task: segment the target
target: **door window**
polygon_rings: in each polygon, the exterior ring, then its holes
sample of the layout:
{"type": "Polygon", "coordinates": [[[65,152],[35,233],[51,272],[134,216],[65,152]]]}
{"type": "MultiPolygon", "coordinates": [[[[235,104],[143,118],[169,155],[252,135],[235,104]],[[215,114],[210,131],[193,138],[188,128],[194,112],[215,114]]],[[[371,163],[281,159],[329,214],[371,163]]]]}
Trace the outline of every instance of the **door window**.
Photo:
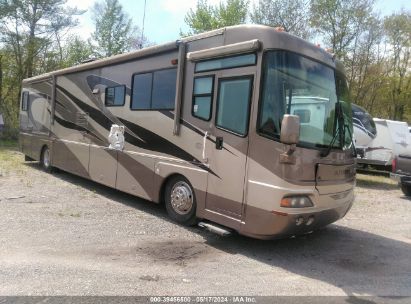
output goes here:
{"type": "Polygon", "coordinates": [[[238,135],[243,136],[247,135],[249,117],[252,86],[252,77],[250,76],[237,78],[223,79],[219,81],[219,88],[216,119],[216,126],[222,129],[230,131],[238,135]]]}
{"type": "Polygon", "coordinates": [[[210,120],[211,116],[212,100],[214,76],[207,76],[205,77],[198,77],[194,79],[193,99],[192,108],[192,115],[196,117],[207,121],[210,120]]]}

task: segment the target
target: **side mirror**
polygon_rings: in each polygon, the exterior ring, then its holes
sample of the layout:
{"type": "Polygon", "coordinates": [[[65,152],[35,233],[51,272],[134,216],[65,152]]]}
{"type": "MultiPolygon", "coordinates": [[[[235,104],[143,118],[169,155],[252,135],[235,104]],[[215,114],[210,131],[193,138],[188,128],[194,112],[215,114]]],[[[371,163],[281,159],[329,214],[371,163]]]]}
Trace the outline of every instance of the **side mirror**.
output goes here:
{"type": "Polygon", "coordinates": [[[300,120],[299,116],[295,115],[285,114],[282,121],[281,128],[280,141],[285,144],[292,145],[296,144],[299,142],[300,130],[300,120]]]}

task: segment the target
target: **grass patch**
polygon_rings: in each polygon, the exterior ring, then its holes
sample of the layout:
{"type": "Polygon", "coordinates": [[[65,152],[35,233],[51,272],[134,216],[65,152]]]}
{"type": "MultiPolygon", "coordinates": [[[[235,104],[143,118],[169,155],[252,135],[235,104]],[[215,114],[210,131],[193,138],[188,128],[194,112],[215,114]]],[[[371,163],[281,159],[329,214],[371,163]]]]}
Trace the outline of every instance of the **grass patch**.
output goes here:
{"type": "Polygon", "coordinates": [[[23,163],[24,159],[22,154],[18,150],[18,145],[17,141],[6,140],[0,139],[0,175],[7,175],[11,172],[16,172],[19,174],[23,173],[26,169],[23,163]]]}
{"type": "Polygon", "coordinates": [[[356,174],[357,184],[357,186],[370,189],[389,190],[393,190],[398,188],[398,183],[392,180],[388,177],[380,175],[356,174]]]}
{"type": "Polygon", "coordinates": [[[0,148],[7,148],[18,149],[18,142],[17,140],[13,140],[5,139],[0,138],[0,148]]]}

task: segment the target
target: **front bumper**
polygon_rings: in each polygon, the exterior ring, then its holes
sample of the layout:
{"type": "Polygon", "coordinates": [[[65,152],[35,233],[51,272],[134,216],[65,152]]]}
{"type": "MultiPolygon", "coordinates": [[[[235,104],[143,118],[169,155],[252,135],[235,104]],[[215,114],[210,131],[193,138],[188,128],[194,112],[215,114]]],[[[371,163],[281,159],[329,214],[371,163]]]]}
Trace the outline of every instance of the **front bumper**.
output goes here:
{"type": "Polygon", "coordinates": [[[409,175],[394,173],[390,173],[390,178],[395,181],[399,183],[397,184],[411,184],[411,176],[409,175]]]}
{"type": "Polygon", "coordinates": [[[351,207],[354,201],[354,196],[347,203],[341,204],[336,207],[318,211],[318,210],[299,212],[301,213],[287,213],[263,210],[247,206],[247,218],[252,220],[245,222],[240,230],[240,234],[259,239],[273,239],[284,238],[296,235],[307,233],[330,224],[344,217],[351,207]],[[313,219],[314,220],[310,223],[309,219],[313,219]],[[302,221],[302,223],[297,223],[302,221]]]}

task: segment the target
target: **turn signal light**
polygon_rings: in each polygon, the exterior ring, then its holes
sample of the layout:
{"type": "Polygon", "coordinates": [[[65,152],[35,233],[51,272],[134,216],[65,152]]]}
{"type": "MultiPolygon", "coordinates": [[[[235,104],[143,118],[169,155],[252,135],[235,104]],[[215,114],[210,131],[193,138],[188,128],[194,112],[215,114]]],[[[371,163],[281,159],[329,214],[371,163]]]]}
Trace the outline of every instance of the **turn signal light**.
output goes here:
{"type": "Polygon", "coordinates": [[[309,197],[305,196],[288,196],[290,197],[286,197],[282,198],[280,206],[282,207],[289,208],[298,208],[313,207],[313,204],[309,197]]]}

